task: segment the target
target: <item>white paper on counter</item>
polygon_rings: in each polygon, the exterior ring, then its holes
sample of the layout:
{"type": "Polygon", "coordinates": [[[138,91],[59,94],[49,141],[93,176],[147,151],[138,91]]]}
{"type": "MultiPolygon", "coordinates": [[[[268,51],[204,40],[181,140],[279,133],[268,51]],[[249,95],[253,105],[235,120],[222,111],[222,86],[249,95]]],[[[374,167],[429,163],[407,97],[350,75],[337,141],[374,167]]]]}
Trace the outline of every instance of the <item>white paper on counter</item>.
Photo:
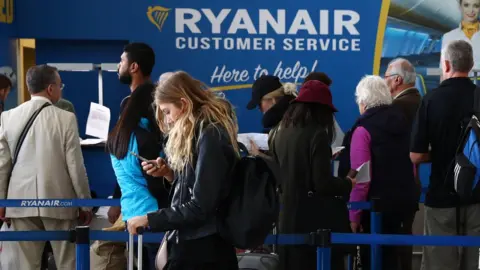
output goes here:
{"type": "Polygon", "coordinates": [[[104,139],[88,138],[90,139],[85,139],[80,141],[80,144],[83,145],[95,145],[103,143],[106,143],[106,140],[104,139]]]}

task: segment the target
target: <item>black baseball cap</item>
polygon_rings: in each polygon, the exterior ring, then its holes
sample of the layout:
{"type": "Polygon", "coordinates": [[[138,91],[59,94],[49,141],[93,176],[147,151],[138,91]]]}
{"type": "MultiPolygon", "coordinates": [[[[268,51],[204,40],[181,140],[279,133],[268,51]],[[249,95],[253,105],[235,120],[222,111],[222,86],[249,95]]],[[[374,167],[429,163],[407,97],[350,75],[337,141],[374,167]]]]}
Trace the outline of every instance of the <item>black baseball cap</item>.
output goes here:
{"type": "Polygon", "coordinates": [[[250,110],[254,109],[259,106],[262,98],[269,93],[274,91],[282,87],[280,80],[277,76],[269,75],[263,75],[256,80],[253,84],[252,89],[252,97],[250,101],[247,106],[247,109],[250,110]]]}

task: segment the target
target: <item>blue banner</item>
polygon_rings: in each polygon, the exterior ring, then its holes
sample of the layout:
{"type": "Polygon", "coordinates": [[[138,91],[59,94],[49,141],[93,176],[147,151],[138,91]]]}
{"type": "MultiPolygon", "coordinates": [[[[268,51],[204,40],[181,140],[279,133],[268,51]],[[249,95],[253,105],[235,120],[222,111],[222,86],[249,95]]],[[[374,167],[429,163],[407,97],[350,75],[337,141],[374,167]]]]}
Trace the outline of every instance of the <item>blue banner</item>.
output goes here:
{"type": "Polygon", "coordinates": [[[250,97],[250,87],[254,80],[264,74],[278,75],[283,82],[301,83],[310,71],[325,71],[334,81],[332,89],[336,106],[340,111],[336,119],[344,129],[351,127],[358,114],[353,95],[356,84],[363,75],[378,71],[381,57],[383,37],[388,9],[389,1],[374,0],[362,1],[347,0],[333,1],[234,1],[228,2],[215,0],[201,1],[72,1],[51,0],[47,1],[21,0],[17,12],[17,19],[22,22],[18,27],[19,35],[27,37],[65,39],[99,39],[141,41],[149,43],[157,53],[155,77],[166,71],[184,70],[220,91],[226,91],[226,96],[236,105],[241,132],[261,131],[259,111],[247,111],[245,107],[250,97]]]}

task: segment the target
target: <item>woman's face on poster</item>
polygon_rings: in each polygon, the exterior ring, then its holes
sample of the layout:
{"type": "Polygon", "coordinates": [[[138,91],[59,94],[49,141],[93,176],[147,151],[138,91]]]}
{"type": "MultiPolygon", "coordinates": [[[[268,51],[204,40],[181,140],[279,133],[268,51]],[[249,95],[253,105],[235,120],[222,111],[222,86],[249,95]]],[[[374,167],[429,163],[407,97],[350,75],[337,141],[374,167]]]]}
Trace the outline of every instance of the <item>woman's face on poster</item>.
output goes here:
{"type": "Polygon", "coordinates": [[[460,2],[461,6],[463,21],[466,22],[473,23],[478,21],[480,12],[480,0],[461,0],[460,2]]]}

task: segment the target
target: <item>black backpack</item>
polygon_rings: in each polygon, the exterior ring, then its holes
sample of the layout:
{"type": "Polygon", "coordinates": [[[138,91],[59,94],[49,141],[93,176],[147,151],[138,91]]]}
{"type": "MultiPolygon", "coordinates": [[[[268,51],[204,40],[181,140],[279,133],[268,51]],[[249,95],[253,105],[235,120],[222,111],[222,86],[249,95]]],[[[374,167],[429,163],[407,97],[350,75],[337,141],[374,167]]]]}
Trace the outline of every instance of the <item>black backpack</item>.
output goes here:
{"type": "Polygon", "coordinates": [[[278,218],[280,208],[279,195],[280,191],[277,182],[278,165],[274,161],[267,158],[244,156],[239,159],[234,169],[231,190],[226,201],[221,209],[220,232],[223,238],[232,243],[236,248],[245,249],[253,249],[263,244],[267,236],[272,230],[278,218]]]}

